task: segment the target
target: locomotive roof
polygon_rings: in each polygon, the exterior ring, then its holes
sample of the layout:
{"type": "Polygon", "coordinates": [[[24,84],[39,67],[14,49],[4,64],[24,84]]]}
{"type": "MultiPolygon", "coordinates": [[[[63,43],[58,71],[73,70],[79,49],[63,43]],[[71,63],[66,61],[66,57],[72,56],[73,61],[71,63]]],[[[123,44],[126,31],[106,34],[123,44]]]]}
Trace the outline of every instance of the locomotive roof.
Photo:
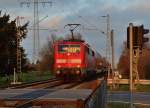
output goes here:
{"type": "Polygon", "coordinates": [[[66,40],[62,40],[65,42],[86,42],[84,40],[78,39],[70,39],[66,40]]]}
{"type": "Polygon", "coordinates": [[[81,43],[85,43],[85,41],[84,40],[74,39],[71,39],[67,40],[63,40],[56,42],[59,43],[63,43],[68,42],[68,43],[72,42],[76,42],[79,43],[77,42],[81,43]]]}
{"type": "Polygon", "coordinates": [[[90,45],[83,40],[77,39],[70,39],[66,40],[62,40],[55,42],[58,44],[64,44],[65,42],[70,43],[81,43],[85,45],[94,51],[95,51],[90,45]]]}

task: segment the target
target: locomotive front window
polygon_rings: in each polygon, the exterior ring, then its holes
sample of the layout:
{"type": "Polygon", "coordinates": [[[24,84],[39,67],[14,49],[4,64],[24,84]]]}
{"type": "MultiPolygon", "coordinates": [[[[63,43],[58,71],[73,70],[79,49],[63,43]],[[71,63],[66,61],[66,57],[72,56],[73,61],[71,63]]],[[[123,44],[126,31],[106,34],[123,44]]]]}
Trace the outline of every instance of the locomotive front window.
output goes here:
{"type": "Polygon", "coordinates": [[[58,52],[61,53],[80,53],[80,45],[58,45],[58,52]]]}

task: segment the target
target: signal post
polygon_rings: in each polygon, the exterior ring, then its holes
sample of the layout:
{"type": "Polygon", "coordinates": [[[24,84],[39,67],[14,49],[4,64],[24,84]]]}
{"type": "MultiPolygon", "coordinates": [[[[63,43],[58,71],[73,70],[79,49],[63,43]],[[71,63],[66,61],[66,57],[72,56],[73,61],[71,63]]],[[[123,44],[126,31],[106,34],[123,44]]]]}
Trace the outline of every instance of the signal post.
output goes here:
{"type": "Polygon", "coordinates": [[[130,97],[131,95],[130,100],[131,98],[130,103],[131,103],[130,107],[133,108],[133,93],[136,89],[135,84],[135,79],[139,82],[138,66],[139,59],[140,55],[140,51],[141,53],[145,42],[148,42],[149,40],[149,38],[144,37],[144,33],[145,34],[149,33],[149,30],[148,29],[144,29],[144,26],[143,25],[139,26],[134,26],[132,25],[134,24],[130,23],[128,28],[127,29],[127,48],[131,49],[130,50],[130,91],[131,93],[130,97]]]}

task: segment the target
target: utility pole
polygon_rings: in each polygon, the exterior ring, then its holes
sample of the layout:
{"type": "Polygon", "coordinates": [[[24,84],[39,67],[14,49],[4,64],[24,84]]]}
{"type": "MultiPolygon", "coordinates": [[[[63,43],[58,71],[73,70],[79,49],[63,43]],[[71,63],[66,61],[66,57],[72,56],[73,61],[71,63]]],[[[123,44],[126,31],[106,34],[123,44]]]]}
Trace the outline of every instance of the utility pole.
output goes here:
{"type": "Polygon", "coordinates": [[[111,51],[112,49],[111,53],[112,51],[112,56],[111,61],[112,59],[111,63],[112,61],[111,69],[112,67],[112,80],[113,88],[115,88],[115,84],[114,81],[115,83],[114,79],[115,75],[114,70],[115,68],[114,63],[115,65],[114,58],[115,60],[114,49],[114,30],[111,30],[111,51]]]}
{"type": "Polygon", "coordinates": [[[131,22],[129,25],[129,32],[130,46],[129,44],[130,52],[130,108],[133,108],[133,84],[134,86],[133,81],[133,25],[131,22]]]}
{"type": "Polygon", "coordinates": [[[42,1],[37,0],[34,0],[30,1],[25,1],[20,3],[22,7],[23,4],[26,4],[28,8],[32,2],[33,3],[34,9],[34,22],[33,26],[34,24],[33,29],[33,61],[31,62],[35,63],[38,58],[38,54],[40,49],[40,44],[39,29],[39,13],[38,15],[39,11],[39,4],[43,4],[44,7],[46,3],[47,4],[53,5],[52,4],[52,2],[50,1],[44,1],[40,0],[42,1]]]}
{"type": "Polygon", "coordinates": [[[107,31],[106,36],[107,34],[106,41],[106,58],[110,63],[111,58],[110,60],[110,17],[108,13],[106,16],[101,16],[107,19],[106,20],[107,22],[106,21],[107,25],[107,31]]]}
{"type": "Polygon", "coordinates": [[[111,66],[112,68],[111,64],[112,66],[111,59],[111,54],[112,56],[111,51],[111,38],[110,25],[110,17],[108,13],[106,16],[101,16],[105,18],[106,18],[107,24],[107,30],[106,43],[106,60],[110,63],[108,67],[108,79],[110,79],[110,76],[111,72],[110,74],[111,70],[111,66]]]}
{"type": "Polygon", "coordinates": [[[17,49],[16,54],[17,52],[16,56],[17,54],[17,71],[16,69],[17,73],[21,74],[21,52],[20,48],[21,36],[20,25],[21,27],[20,20],[20,19],[24,19],[24,17],[19,17],[19,15],[16,19],[17,25],[16,23],[17,27],[17,49]]]}
{"type": "Polygon", "coordinates": [[[15,81],[11,83],[14,84],[19,84],[22,82],[17,82],[20,80],[21,74],[22,73],[21,70],[21,58],[22,60],[21,53],[20,45],[21,39],[21,34],[22,36],[20,28],[21,27],[20,20],[25,18],[23,17],[19,17],[19,15],[16,19],[17,34],[16,37],[17,35],[16,39],[17,37],[16,42],[16,68],[14,68],[14,77],[13,81],[15,81]]]}
{"type": "Polygon", "coordinates": [[[115,66],[114,58],[115,60],[114,49],[114,30],[111,30],[111,41],[112,53],[112,71],[115,67],[114,64],[115,66]]]}

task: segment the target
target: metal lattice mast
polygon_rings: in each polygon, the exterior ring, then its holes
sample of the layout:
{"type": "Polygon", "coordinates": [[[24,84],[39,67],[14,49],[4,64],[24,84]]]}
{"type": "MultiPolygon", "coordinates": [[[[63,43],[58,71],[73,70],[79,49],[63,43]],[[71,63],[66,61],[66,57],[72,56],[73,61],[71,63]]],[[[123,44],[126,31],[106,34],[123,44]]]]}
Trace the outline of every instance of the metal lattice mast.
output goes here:
{"type": "Polygon", "coordinates": [[[17,78],[15,79],[14,84],[17,82],[19,81],[17,80],[21,80],[20,79],[21,75],[20,77],[22,71],[20,70],[22,69],[21,62],[22,57],[21,52],[20,45],[22,32],[21,34],[20,26],[21,28],[20,20],[25,18],[23,17],[19,17],[19,15],[16,19],[17,35],[17,39],[16,42],[17,42],[16,47],[16,69],[15,69],[17,73],[17,78]]]}
{"type": "MultiPolygon", "coordinates": [[[[102,16],[102,17],[106,17],[107,23],[107,27],[106,40],[106,60],[111,64],[112,64],[111,61],[111,34],[110,29],[111,31],[110,24],[110,17],[108,13],[106,16],[102,16]]],[[[108,78],[110,78],[110,73],[111,65],[109,65],[108,68],[108,78]]]]}
{"type": "Polygon", "coordinates": [[[39,32],[39,23],[36,22],[39,22],[38,8],[38,0],[34,0],[34,21],[33,32],[33,62],[36,62],[34,60],[36,60],[38,53],[40,49],[40,45],[39,32]]]}
{"type": "Polygon", "coordinates": [[[111,45],[111,34],[110,21],[110,17],[108,13],[107,18],[107,49],[108,55],[107,53],[108,57],[108,60],[111,64],[112,66],[111,59],[111,54],[112,56],[111,52],[111,48],[112,50],[111,45]]]}
{"type": "Polygon", "coordinates": [[[17,24],[16,22],[17,28],[17,48],[16,52],[17,58],[16,56],[17,62],[17,71],[16,69],[17,73],[21,73],[21,52],[20,48],[21,36],[20,25],[21,27],[20,23],[20,19],[23,19],[25,17],[19,17],[19,15],[16,19],[17,24]]]}
{"type": "Polygon", "coordinates": [[[35,63],[35,62],[38,58],[38,54],[40,49],[40,44],[39,29],[39,4],[41,4],[42,3],[44,7],[45,5],[45,4],[49,3],[51,6],[52,2],[50,1],[44,1],[40,0],[42,1],[36,0],[32,0],[34,1],[29,1],[21,2],[21,5],[26,4],[27,4],[28,8],[31,2],[32,4],[33,2],[34,10],[34,22],[33,26],[34,24],[33,29],[33,56],[32,60],[33,58],[32,62],[35,63]]]}
{"type": "MultiPolygon", "coordinates": [[[[133,52],[133,65],[132,63],[133,67],[133,80],[137,80],[137,84],[139,84],[139,80],[140,78],[139,77],[138,66],[140,54],[140,51],[139,46],[138,48],[133,50],[134,54],[133,52]]],[[[134,89],[136,89],[135,86],[134,89]]]]}

